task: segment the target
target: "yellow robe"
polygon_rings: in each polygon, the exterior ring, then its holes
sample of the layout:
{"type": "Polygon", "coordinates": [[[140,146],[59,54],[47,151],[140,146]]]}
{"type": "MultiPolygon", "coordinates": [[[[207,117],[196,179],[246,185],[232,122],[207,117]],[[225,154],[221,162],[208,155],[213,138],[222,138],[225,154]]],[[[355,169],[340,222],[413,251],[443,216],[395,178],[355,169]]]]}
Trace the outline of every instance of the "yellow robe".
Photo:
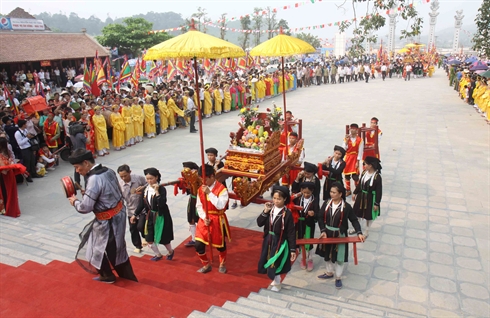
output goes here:
{"type": "Polygon", "coordinates": [[[263,79],[260,79],[256,84],[258,87],[258,97],[259,99],[263,99],[265,97],[265,93],[266,87],[265,83],[263,79]]]}
{"type": "Polygon", "coordinates": [[[250,81],[249,80],[248,84],[250,87],[251,100],[256,100],[256,98],[258,98],[256,94],[257,85],[256,87],[257,82],[253,83],[250,81]]]}
{"type": "Polygon", "coordinates": [[[225,85],[224,88],[224,100],[223,111],[227,112],[231,110],[231,94],[229,89],[229,85],[225,85]]]}
{"type": "Polygon", "coordinates": [[[288,89],[292,89],[294,86],[294,75],[293,77],[292,73],[287,73],[289,74],[288,89]]]}
{"type": "Polygon", "coordinates": [[[431,77],[432,77],[433,74],[435,69],[433,65],[430,65],[428,71],[428,76],[431,77]]]}
{"type": "Polygon", "coordinates": [[[176,120],[175,115],[181,116],[182,117],[184,116],[184,112],[179,108],[178,107],[175,102],[172,98],[169,98],[168,102],[167,100],[167,106],[169,110],[170,114],[169,121],[169,126],[171,127],[175,127],[176,125],[176,120]]]}
{"type": "MultiPolygon", "coordinates": [[[[188,105],[188,101],[189,97],[187,96],[183,96],[182,100],[183,102],[183,111],[185,115],[185,110],[186,110],[188,105]]],[[[189,124],[190,120],[190,117],[188,116],[184,116],[184,118],[187,124],[189,124]]]]}
{"type": "Polygon", "coordinates": [[[169,110],[165,101],[159,100],[158,104],[158,108],[160,112],[160,127],[162,131],[164,131],[168,129],[169,123],[169,118],[170,114],[169,110]]]}
{"type": "Polygon", "coordinates": [[[212,111],[212,101],[210,92],[207,90],[205,90],[204,93],[204,115],[206,116],[211,115],[212,111]]]}
{"type": "Polygon", "coordinates": [[[134,136],[137,137],[143,137],[144,131],[143,133],[144,115],[143,110],[141,106],[140,106],[136,104],[132,105],[132,112],[133,122],[134,136]]]}
{"type": "Polygon", "coordinates": [[[95,136],[95,148],[98,152],[99,151],[103,149],[110,149],[109,142],[107,133],[107,129],[105,117],[102,115],[93,114],[95,115],[92,118],[95,136]]]}
{"type": "Polygon", "coordinates": [[[144,118],[145,116],[144,123],[144,129],[146,134],[152,134],[156,133],[156,128],[155,111],[154,106],[151,104],[144,104],[143,108],[144,112],[144,118]]]}
{"type": "Polygon", "coordinates": [[[467,76],[463,76],[460,81],[459,91],[463,99],[466,99],[466,90],[465,85],[469,84],[468,83],[468,81],[466,77],[467,76]]]}
{"type": "Polygon", "coordinates": [[[111,122],[113,126],[113,139],[112,137],[113,145],[116,149],[125,145],[125,137],[124,132],[126,128],[123,117],[118,113],[113,112],[111,115],[111,122]]]}
{"type": "Polygon", "coordinates": [[[278,93],[282,93],[283,91],[283,79],[282,74],[279,76],[278,77],[279,81],[278,86],[278,93]]]}
{"type": "Polygon", "coordinates": [[[220,113],[222,112],[222,99],[221,94],[219,90],[220,89],[215,89],[213,93],[214,95],[214,108],[215,112],[220,113]]]}
{"type": "Polygon", "coordinates": [[[121,112],[124,122],[126,126],[125,133],[125,140],[127,143],[130,139],[134,138],[134,127],[132,116],[132,110],[131,106],[123,106],[121,112]]]}
{"type": "Polygon", "coordinates": [[[482,96],[481,101],[482,99],[482,106],[483,104],[482,111],[484,111],[486,114],[486,118],[489,123],[490,123],[490,87],[489,85],[486,89],[486,91],[482,96]]]}

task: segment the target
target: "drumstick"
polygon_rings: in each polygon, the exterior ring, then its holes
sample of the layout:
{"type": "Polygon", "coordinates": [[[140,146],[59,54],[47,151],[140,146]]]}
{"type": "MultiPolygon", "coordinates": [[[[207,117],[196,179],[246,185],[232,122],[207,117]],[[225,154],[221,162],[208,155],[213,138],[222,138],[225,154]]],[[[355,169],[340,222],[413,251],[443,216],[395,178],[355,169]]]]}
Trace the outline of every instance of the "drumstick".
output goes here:
{"type": "Polygon", "coordinates": [[[77,182],[75,182],[75,185],[78,190],[82,191],[83,189],[81,185],[77,182]]]}

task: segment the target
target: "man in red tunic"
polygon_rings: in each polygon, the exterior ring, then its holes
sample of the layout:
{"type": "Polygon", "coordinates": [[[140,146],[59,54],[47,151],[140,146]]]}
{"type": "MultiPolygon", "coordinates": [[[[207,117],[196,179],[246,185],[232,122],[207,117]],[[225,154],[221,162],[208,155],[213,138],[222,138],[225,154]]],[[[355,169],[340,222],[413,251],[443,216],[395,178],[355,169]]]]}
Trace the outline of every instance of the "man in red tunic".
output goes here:
{"type": "MultiPolygon", "coordinates": [[[[371,131],[370,133],[366,133],[366,137],[365,139],[366,141],[362,159],[364,160],[367,156],[376,157],[374,158],[380,159],[379,151],[378,153],[376,153],[375,148],[376,148],[375,131],[371,131]],[[371,149],[365,149],[367,148],[373,148],[371,149]]],[[[378,121],[380,121],[375,117],[374,116],[371,120],[370,124],[370,128],[375,129],[378,125],[378,121]]],[[[378,145],[382,135],[382,131],[378,128],[378,137],[377,141],[378,145]]]]}
{"type": "Polygon", "coordinates": [[[48,147],[51,151],[56,151],[58,148],[58,140],[60,136],[60,129],[57,122],[54,119],[53,121],[54,115],[53,113],[49,113],[47,119],[44,123],[44,135],[45,141],[48,147]]]}
{"type": "Polygon", "coordinates": [[[226,249],[225,236],[231,241],[231,236],[228,221],[225,214],[227,205],[229,199],[226,187],[215,179],[215,171],[213,167],[209,165],[205,165],[205,176],[202,176],[202,167],[199,168],[199,174],[203,179],[203,185],[199,188],[197,198],[196,207],[199,217],[196,230],[195,245],[196,252],[202,263],[203,267],[197,271],[201,273],[207,273],[211,271],[211,267],[205,251],[207,245],[211,245],[211,248],[216,247],[219,252],[219,273],[226,273],[226,249]]]}
{"type": "Polygon", "coordinates": [[[344,170],[346,189],[346,196],[351,195],[351,176],[353,180],[354,180],[356,187],[359,181],[359,162],[363,155],[363,150],[364,146],[361,139],[358,134],[358,130],[359,126],[354,123],[350,125],[350,134],[346,134],[344,141],[343,146],[346,150],[346,154],[344,160],[346,163],[344,170]]]}

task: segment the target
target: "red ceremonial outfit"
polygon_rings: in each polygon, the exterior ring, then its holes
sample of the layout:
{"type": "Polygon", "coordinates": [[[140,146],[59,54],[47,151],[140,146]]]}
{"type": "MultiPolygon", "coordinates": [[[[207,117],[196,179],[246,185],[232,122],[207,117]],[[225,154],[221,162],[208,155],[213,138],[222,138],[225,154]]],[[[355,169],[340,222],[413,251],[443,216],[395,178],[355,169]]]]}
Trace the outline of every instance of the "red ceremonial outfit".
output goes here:
{"type": "Polygon", "coordinates": [[[50,123],[47,119],[44,123],[44,131],[46,135],[46,143],[49,148],[58,148],[58,140],[53,138],[56,134],[58,130],[58,123],[54,120],[53,119],[50,123]]]}
{"type": "MultiPolygon", "coordinates": [[[[53,157],[52,153],[48,149],[48,152],[43,152],[45,151],[41,148],[38,152],[38,155],[39,157],[44,156],[49,159],[52,159],[53,157]]],[[[54,161],[50,163],[46,163],[45,167],[48,168],[53,167],[56,163],[56,161],[54,161]]]]}
{"type": "Polygon", "coordinates": [[[19,217],[21,213],[19,208],[18,199],[17,184],[15,175],[25,173],[26,169],[23,165],[19,164],[15,164],[9,158],[2,154],[0,154],[0,211],[5,211],[5,215],[12,217],[19,217]]]}
{"type": "Polygon", "coordinates": [[[87,140],[86,145],[86,150],[90,151],[91,153],[95,155],[96,154],[95,145],[95,131],[94,133],[92,122],[84,119],[80,120],[85,123],[87,123],[88,128],[89,126],[89,131],[85,130],[85,135],[87,140]]]}
{"type": "MultiPolygon", "coordinates": [[[[206,204],[208,216],[210,223],[209,227],[205,225],[204,221],[200,218],[196,228],[196,240],[208,245],[210,244],[208,234],[209,230],[211,233],[211,244],[213,247],[220,248],[224,246],[225,234],[230,242],[231,238],[231,235],[227,218],[225,212],[226,212],[226,208],[219,210],[212,204],[207,195],[203,192],[200,186],[198,193],[199,198],[203,205],[206,204]]],[[[227,191],[226,187],[218,181],[216,181],[212,191],[218,198],[223,191],[227,191]]]]}
{"type": "MultiPolygon", "coordinates": [[[[377,155],[374,148],[375,144],[375,133],[376,132],[372,131],[371,132],[366,134],[366,138],[365,139],[366,141],[362,158],[363,160],[368,156],[374,157],[380,159],[380,157],[378,153],[377,155]],[[366,149],[372,147],[374,149],[366,149]]],[[[382,131],[378,129],[378,144],[379,142],[379,138],[382,134],[382,131]]]]}
{"type": "MultiPolygon", "coordinates": [[[[291,169],[288,174],[283,176],[281,180],[281,185],[285,186],[290,187],[292,184],[296,179],[301,170],[291,169]]],[[[296,151],[298,149],[297,144],[298,146],[297,142],[292,149],[288,144],[289,151],[286,155],[285,146],[282,150],[282,153],[284,157],[285,157],[296,151]]],[[[302,162],[300,162],[296,166],[300,167],[302,162]]],[[[300,161],[301,161],[301,155],[300,157],[300,161]]],[[[298,150],[301,151],[301,149],[298,150]]]]}
{"type": "Polygon", "coordinates": [[[359,171],[358,166],[356,169],[356,164],[358,161],[359,149],[360,143],[361,145],[362,139],[358,136],[357,136],[355,141],[354,144],[349,136],[349,138],[347,142],[347,146],[346,153],[344,160],[346,163],[346,165],[344,169],[344,175],[348,175],[359,174],[359,171]]]}

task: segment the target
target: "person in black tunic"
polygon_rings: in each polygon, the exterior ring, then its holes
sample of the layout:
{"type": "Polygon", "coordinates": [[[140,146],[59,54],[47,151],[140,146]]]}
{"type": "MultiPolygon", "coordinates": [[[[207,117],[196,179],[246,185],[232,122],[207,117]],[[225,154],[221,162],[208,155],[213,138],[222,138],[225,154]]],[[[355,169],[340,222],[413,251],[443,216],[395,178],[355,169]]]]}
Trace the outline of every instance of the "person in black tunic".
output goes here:
{"type": "Polygon", "coordinates": [[[290,200],[289,188],[282,186],[273,186],[273,203],[267,202],[264,207],[264,211],[257,217],[257,225],[264,228],[264,232],[262,249],[258,265],[258,273],[267,274],[269,278],[273,280],[270,286],[272,291],[280,291],[281,287],[281,280],[280,275],[287,273],[291,270],[291,264],[296,260],[296,246],[295,227],[293,217],[291,212],[286,206],[290,200]]]}
{"type": "Polygon", "coordinates": [[[330,198],[330,190],[331,186],[334,182],[338,182],[343,184],[343,179],[342,174],[346,164],[343,158],[345,155],[346,150],[342,147],[337,145],[334,148],[334,152],[333,156],[329,156],[325,162],[323,163],[322,168],[324,171],[328,171],[329,173],[324,182],[323,189],[323,200],[327,202],[330,198]]]}
{"type": "Polygon", "coordinates": [[[146,241],[148,242],[148,247],[154,251],[155,255],[151,260],[159,262],[163,257],[158,248],[158,244],[164,244],[168,252],[166,256],[166,260],[172,260],[174,256],[174,250],[172,249],[171,242],[174,238],[173,228],[173,224],[167,203],[166,192],[165,187],[160,185],[161,177],[159,172],[156,168],[150,168],[143,170],[148,184],[142,191],[143,198],[130,221],[135,222],[141,214],[145,214],[144,222],[137,223],[140,231],[144,231],[146,241]]]}
{"type": "MultiPolygon", "coordinates": [[[[332,184],[330,193],[331,199],[325,202],[320,210],[318,221],[321,232],[320,238],[324,238],[347,237],[348,221],[352,224],[360,240],[364,243],[364,237],[361,231],[360,225],[351,207],[345,200],[346,190],[342,184],[337,182],[332,184]]],[[[344,267],[344,263],[348,261],[348,244],[319,244],[316,250],[316,254],[320,255],[326,262],[326,272],[318,277],[318,279],[325,280],[335,277],[335,283],[337,290],[343,286],[341,280],[344,267]]]]}
{"type": "MultiPolygon", "coordinates": [[[[318,217],[318,210],[317,205],[318,198],[313,195],[315,188],[315,184],[312,182],[304,182],[300,184],[301,190],[301,196],[297,197],[293,200],[294,204],[303,207],[302,211],[297,212],[298,216],[293,218],[297,219],[296,226],[296,239],[307,239],[314,238],[315,228],[315,224],[318,217]]],[[[309,244],[304,246],[306,250],[306,259],[301,259],[300,267],[304,270],[311,271],[313,270],[312,245],[309,244]]]]}
{"type": "Polygon", "coordinates": [[[355,190],[353,195],[354,205],[353,209],[358,218],[366,219],[366,228],[364,232],[366,237],[369,235],[369,229],[372,223],[380,214],[380,205],[382,197],[382,186],[381,169],[382,169],[379,158],[369,156],[364,159],[364,170],[361,176],[360,181],[355,190]]]}
{"type": "MultiPolygon", "coordinates": [[[[199,214],[198,216],[196,208],[197,198],[197,193],[192,193],[188,188],[186,191],[189,196],[189,199],[187,209],[187,218],[189,225],[189,229],[191,233],[191,240],[185,243],[185,247],[194,247],[195,243],[196,225],[199,219],[199,214]]],[[[199,167],[196,163],[192,162],[183,162],[183,169],[187,168],[189,169],[198,171],[199,167]]]]}
{"type": "MultiPolygon", "coordinates": [[[[320,198],[321,184],[317,176],[316,175],[318,171],[318,167],[311,163],[304,161],[304,170],[299,173],[296,179],[293,183],[291,189],[292,194],[299,193],[301,189],[299,185],[303,182],[313,182],[315,185],[315,189],[313,193],[314,197],[320,198]]],[[[317,199],[316,206],[319,210],[319,201],[317,199]]]]}

